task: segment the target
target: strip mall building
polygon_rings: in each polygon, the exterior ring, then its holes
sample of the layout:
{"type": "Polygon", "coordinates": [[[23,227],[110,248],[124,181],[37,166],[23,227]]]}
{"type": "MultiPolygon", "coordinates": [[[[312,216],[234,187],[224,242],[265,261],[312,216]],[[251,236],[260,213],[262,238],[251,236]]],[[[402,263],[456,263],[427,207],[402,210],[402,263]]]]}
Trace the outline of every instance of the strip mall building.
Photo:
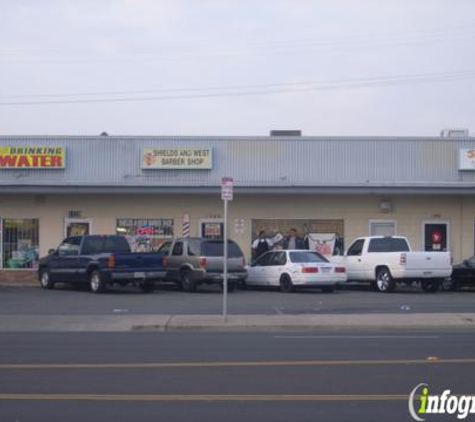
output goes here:
{"type": "Polygon", "coordinates": [[[123,233],[139,246],[144,243],[153,249],[166,239],[182,235],[220,237],[223,232],[223,202],[221,198],[221,182],[223,177],[233,178],[233,200],[228,204],[228,236],[238,242],[249,259],[255,232],[263,228],[270,238],[293,227],[315,247],[330,246],[331,253],[337,253],[358,236],[377,234],[395,234],[407,236],[415,250],[451,250],[455,263],[474,254],[475,239],[475,138],[466,134],[458,137],[312,137],[290,136],[248,137],[88,137],[0,136],[0,274],[3,279],[33,278],[38,259],[68,235],[82,233],[100,234],[123,233]]]}

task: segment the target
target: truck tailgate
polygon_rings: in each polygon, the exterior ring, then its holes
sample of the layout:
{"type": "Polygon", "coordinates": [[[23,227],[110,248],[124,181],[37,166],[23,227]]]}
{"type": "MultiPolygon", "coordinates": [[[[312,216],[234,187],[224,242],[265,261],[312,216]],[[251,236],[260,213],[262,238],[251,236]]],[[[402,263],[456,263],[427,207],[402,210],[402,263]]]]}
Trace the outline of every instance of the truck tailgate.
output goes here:
{"type": "MultiPolygon", "coordinates": [[[[223,272],[224,268],[224,257],[206,257],[206,267],[207,271],[214,272],[223,272]]],[[[227,268],[228,272],[241,272],[245,271],[244,262],[242,257],[228,257],[227,262],[227,268]]]]}
{"type": "Polygon", "coordinates": [[[435,271],[441,271],[445,270],[449,271],[449,276],[451,269],[451,258],[449,252],[406,252],[406,267],[408,270],[435,271]]]}
{"type": "Polygon", "coordinates": [[[115,253],[115,268],[120,270],[145,271],[163,269],[163,259],[162,254],[156,253],[115,253]]]}

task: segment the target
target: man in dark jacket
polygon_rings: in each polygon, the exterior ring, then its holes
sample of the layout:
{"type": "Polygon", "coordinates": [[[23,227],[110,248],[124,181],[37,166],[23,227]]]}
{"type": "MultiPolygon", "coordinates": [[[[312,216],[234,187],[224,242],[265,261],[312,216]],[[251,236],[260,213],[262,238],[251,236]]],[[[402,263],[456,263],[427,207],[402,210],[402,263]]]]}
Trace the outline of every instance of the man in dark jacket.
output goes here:
{"type": "Polygon", "coordinates": [[[291,228],[288,233],[287,237],[284,239],[283,248],[286,249],[306,249],[305,244],[302,238],[297,236],[297,231],[295,228],[291,228]]]}

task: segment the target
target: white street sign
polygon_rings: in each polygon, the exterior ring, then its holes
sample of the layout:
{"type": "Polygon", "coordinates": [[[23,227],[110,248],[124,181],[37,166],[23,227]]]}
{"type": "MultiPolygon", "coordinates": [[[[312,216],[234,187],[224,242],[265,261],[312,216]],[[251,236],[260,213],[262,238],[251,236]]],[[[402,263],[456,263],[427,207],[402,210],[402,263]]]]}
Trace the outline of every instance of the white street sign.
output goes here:
{"type": "Polygon", "coordinates": [[[233,200],[233,178],[229,177],[223,177],[221,180],[221,198],[222,200],[231,201],[233,200]]]}

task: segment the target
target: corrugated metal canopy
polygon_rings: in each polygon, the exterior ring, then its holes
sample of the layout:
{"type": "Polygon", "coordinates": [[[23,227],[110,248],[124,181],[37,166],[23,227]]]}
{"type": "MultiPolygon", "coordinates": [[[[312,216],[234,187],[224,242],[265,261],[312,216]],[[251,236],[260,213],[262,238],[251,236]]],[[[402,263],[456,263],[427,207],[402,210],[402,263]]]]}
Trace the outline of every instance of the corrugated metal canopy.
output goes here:
{"type": "Polygon", "coordinates": [[[219,189],[222,176],[233,177],[236,189],[251,192],[282,192],[286,191],[315,192],[402,191],[410,190],[417,192],[437,189],[461,193],[472,191],[475,187],[475,171],[459,171],[458,164],[460,149],[475,149],[475,138],[352,137],[119,137],[17,136],[13,137],[0,136],[0,147],[19,147],[54,146],[66,148],[66,169],[0,169],[0,186],[4,192],[12,189],[34,191],[119,191],[125,189],[129,191],[206,191],[219,189]],[[213,149],[213,164],[211,170],[153,170],[141,168],[143,150],[147,148],[192,148],[213,149]]]}

